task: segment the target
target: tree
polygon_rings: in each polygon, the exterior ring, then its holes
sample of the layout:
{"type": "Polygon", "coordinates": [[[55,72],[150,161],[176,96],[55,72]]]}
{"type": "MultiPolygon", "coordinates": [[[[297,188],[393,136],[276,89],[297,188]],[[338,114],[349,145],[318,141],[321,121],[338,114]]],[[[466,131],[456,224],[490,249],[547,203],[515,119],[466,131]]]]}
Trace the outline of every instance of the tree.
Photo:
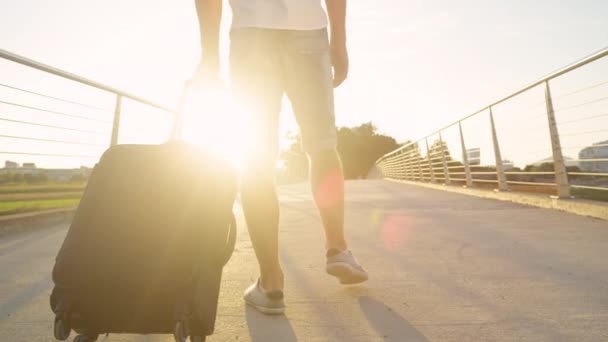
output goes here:
{"type": "Polygon", "coordinates": [[[451,161],[452,159],[447,143],[444,141],[437,139],[432,144],[429,148],[429,152],[428,155],[433,159],[439,159],[442,157],[442,153],[445,157],[446,162],[451,161]]]}
{"type": "Polygon", "coordinates": [[[293,132],[289,132],[286,138],[291,141],[289,148],[280,152],[279,157],[279,161],[283,164],[279,171],[278,176],[280,182],[292,182],[308,178],[308,161],[307,157],[301,148],[301,139],[298,133],[293,132]]]}
{"type": "MultiPolygon", "coordinates": [[[[337,131],[337,149],[341,157],[343,165],[345,178],[350,179],[365,178],[370,170],[374,165],[377,159],[385,154],[398,148],[399,146],[394,138],[377,133],[377,127],[370,122],[350,128],[346,127],[340,127],[337,131]]],[[[303,153],[300,148],[300,139],[298,134],[292,134],[290,137],[293,141],[289,148],[281,154],[280,158],[283,162],[285,168],[293,172],[297,168],[301,168],[306,161],[303,153]]]]}
{"type": "Polygon", "coordinates": [[[377,159],[385,154],[398,148],[399,146],[394,138],[377,133],[377,127],[370,122],[350,128],[342,127],[338,130],[338,151],[342,159],[344,170],[345,178],[350,179],[365,178],[370,170],[374,165],[377,159]]]}

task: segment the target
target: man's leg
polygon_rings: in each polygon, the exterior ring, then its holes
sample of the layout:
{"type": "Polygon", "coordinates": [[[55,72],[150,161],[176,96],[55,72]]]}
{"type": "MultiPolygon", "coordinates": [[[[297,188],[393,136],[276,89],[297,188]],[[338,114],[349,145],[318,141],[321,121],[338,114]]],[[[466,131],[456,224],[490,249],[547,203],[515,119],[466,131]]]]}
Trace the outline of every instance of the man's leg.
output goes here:
{"type": "Polygon", "coordinates": [[[325,232],[326,240],[326,249],[329,250],[333,249],[343,251],[348,249],[344,234],[344,182],[341,161],[335,149],[309,153],[309,168],[311,188],[314,200],[319,211],[325,232]]]}
{"type": "Polygon", "coordinates": [[[326,239],[327,258],[326,271],[339,279],[342,284],[353,284],[362,282],[368,279],[367,272],[362,268],[349,249],[345,240],[344,227],[344,179],[340,159],[335,149],[309,153],[311,185],[315,202],[319,210],[325,231],[326,239]]]}
{"type": "Polygon", "coordinates": [[[308,155],[309,159],[310,180],[313,197],[318,208],[326,235],[326,249],[347,250],[347,246],[344,236],[343,222],[344,212],[344,183],[341,163],[336,151],[336,129],[335,125],[331,63],[326,30],[312,30],[310,31],[291,31],[285,65],[287,77],[286,84],[286,92],[292,104],[300,130],[303,148],[308,155]]]}
{"type": "Polygon", "coordinates": [[[274,162],[269,165],[258,165],[259,161],[245,164],[241,182],[241,201],[251,240],[259,263],[260,275],[260,285],[267,290],[283,290],[283,275],[279,259],[279,243],[278,239],[279,207],[273,176],[274,162]]]}
{"type": "Polygon", "coordinates": [[[247,117],[250,136],[244,143],[245,147],[242,169],[241,190],[241,201],[252,243],[259,263],[260,271],[259,285],[266,291],[283,290],[283,275],[279,261],[278,242],[278,231],[279,209],[274,180],[274,173],[278,144],[278,119],[283,91],[281,81],[278,56],[275,44],[276,38],[272,30],[256,29],[237,29],[231,33],[231,72],[232,84],[243,112],[247,117]]]}
{"type": "Polygon", "coordinates": [[[300,128],[303,149],[308,154],[310,163],[310,180],[314,199],[319,211],[326,237],[327,261],[327,272],[339,278],[342,283],[357,283],[367,279],[367,274],[354,258],[348,248],[344,234],[344,180],[341,163],[336,151],[337,138],[334,113],[333,84],[329,46],[326,30],[312,30],[310,31],[291,31],[285,64],[286,82],[286,91],[292,103],[295,115],[300,128]]]}

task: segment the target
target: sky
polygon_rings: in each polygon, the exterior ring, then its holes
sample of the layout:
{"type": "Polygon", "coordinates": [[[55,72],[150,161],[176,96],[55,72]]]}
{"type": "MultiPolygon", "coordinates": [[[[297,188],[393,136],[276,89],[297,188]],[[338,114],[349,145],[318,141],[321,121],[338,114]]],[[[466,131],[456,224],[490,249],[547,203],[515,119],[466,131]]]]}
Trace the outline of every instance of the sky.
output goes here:
{"type": "MultiPolygon", "coordinates": [[[[603,0],[469,1],[438,0],[351,0],[348,4],[348,43],[351,62],[350,78],[336,92],[337,125],[351,126],[371,121],[383,132],[401,141],[420,138],[494,101],[551,72],[608,46],[608,2],[603,0]]],[[[109,85],[172,107],[176,107],[183,82],[195,68],[200,54],[197,22],[193,0],[160,1],[156,0],[88,0],[3,0],[0,4],[0,48],[109,85]]],[[[86,101],[107,111],[91,110],[82,115],[102,115],[109,120],[115,99],[111,96],[55,79],[10,62],[0,60],[0,83],[59,97],[86,101]]],[[[145,128],[162,135],[171,122],[161,113],[145,114],[134,105],[126,103],[132,114],[124,120],[124,132],[141,133],[141,121],[147,122],[145,128]]],[[[0,100],[48,106],[50,102],[0,87],[0,100]]],[[[0,134],[49,134],[48,128],[26,128],[0,121],[0,134]]],[[[107,145],[107,123],[89,122],[78,126],[99,132],[90,144],[107,145]]],[[[0,104],[0,115],[37,121],[41,115],[0,104]]],[[[604,62],[598,69],[575,79],[580,87],[596,81],[608,80],[604,62]]],[[[230,11],[226,5],[222,36],[223,61],[227,58],[230,11]]],[[[297,128],[286,102],[281,124],[282,134],[297,128]]],[[[23,148],[50,149],[48,143],[41,147],[3,139],[1,150],[23,148]]],[[[506,157],[515,158],[523,145],[513,142],[506,157]]],[[[46,124],[67,124],[65,118],[44,119],[46,124]]],[[[506,115],[496,120],[508,128],[512,120],[506,115]]],[[[68,139],[85,139],[71,133],[54,133],[68,139]]],[[[527,161],[548,154],[544,145],[538,155],[523,158],[527,161]]],[[[209,123],[214,113],[207,113],[197,121],[209,123]]],[[[521,135],[505,129],[504,137],[521,135]]],[[[88,154],[88,149],[84,148],[71,153],[88,154]]],[[[584,144],[603,138],[593,135],[584,144]]],[[[61,111],[74,112],[75,108],[60,107],[61,111]]],[[[480,146],[484,143],[471,142],[470,146],[480,146]]],[[[477,126],[471,124],[470,132],[475,131],[477,126]]],[[[18,161],[28,158],[14,156],[18,161]]]]}

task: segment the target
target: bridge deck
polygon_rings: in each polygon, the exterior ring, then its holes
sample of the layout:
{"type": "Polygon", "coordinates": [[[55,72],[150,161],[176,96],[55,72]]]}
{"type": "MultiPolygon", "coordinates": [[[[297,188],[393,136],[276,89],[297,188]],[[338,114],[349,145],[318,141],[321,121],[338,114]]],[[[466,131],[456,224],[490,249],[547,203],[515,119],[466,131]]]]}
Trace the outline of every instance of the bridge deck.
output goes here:
{"type": "MultiPolygon", "coordinates": [[[[282,260],[286,273],[286,298],[288,309],[285,317],[265,317],[245,307],[241,299],[242,292],[256,276],[255,257],[245,229],[240,230],[235,254],[225,270],[216,333],[209,341],[459,341],[467,340],[596,341],[608,339],[608,222],[559,212],[381,181],[354,181],[347,184],[347,222],[350,244],[360,260],[370,270],[371,280],[364,285],[343,287],[324,273],[323,234],[306,185],[292,185],[281,188],[282,210],[282,260]]],[[[51,289],[50,272],[55,254],[66,232],[66,224],[0,238],[0,341],[53,341],[51,334],[52,319],[48,306],[48,295],[51,289]]],[[[173,341],[169,336],[116,336],[101,341],[173,341]]]]}

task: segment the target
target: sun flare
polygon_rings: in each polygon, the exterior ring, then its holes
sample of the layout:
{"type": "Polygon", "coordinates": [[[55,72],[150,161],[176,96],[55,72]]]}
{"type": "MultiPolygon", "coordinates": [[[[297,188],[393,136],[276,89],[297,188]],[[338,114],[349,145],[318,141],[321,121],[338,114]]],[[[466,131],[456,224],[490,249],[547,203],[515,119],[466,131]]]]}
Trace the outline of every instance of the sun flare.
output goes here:
{"type": "Polygon", "coordinates": [[[244,153],[258,147],[251,146],[250,132],[252,128],[246,123],[245,116],[230,92],[224,88],[215,89],[192,89],[185,99],[183,110],[183,121],[181,135],[181,139],[197,146],[206,151],[216,154],[238,165],[244,153]]]}

